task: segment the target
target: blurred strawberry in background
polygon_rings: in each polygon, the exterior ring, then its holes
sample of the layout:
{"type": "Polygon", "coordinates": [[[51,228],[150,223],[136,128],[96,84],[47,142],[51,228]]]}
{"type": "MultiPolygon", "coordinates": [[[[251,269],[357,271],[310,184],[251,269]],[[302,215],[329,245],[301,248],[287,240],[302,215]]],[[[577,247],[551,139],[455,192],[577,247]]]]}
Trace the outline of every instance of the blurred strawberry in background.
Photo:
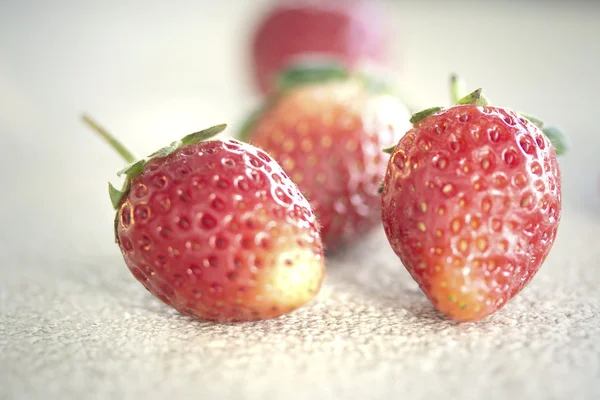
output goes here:
{"type": "Polygon", "coordinates": [[[294,63],[301,62],[332,60],[350,66],[358,64],[384,64],[388,61],[387,42],[388,35],[384,11],[378,0],[324,0],[320,1],[298,0],[283,0],[267,11],[258,25],[252,42],[252,62],[255,82],[263,94],[273,90],[275,78],[281,70],[294,63]]]}

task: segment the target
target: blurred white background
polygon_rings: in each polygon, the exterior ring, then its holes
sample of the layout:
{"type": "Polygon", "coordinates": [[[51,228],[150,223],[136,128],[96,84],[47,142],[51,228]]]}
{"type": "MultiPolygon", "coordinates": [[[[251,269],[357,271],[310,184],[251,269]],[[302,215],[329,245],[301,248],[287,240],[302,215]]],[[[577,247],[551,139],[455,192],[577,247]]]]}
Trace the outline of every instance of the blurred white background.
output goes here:
{"type": "MultiPolygon", "coordinates": [[[[142,155],[186,134],[217,123],[229,122],[231,135],[258,99],[248,73],[248,44],[253,25],[269,0],[80,1],[0,0],[0,172],[3,184],[0,207],[0,250],[4,260],[3,280],[16,282],[36,273],[36,268],[56,271],[56,281],[70,259],[92,259],[110,254],[119,262],[112,236],[112,213],[106,189],[107,180],[117,181],[115,172],[123,166],[120,159],[79,122],[80,113],[88,112],[142,155]]],[[[572,151],[560,160],[563,176],[565,231],[559,231],[559,238],[577,233],[579,220],[600,220],[600,137],[596,98],[600,92],[600,1],[392,1],[384,2],[394,33],[394,62],[398,77],[411,101],[424,107],[448,104],[448,76],[455,71],[467,81],[469,88],[483,87],[494,103],[532,114],[563,128],[570,137],[572,151]]],[[[577,256],[588,262],[590,258],[580,252],[577,256]]]]}
{"type": "MultiPolygon", "coordinates": [[[[60,230],[61,235],[41,235],[63,251],[65,235],[72,239],[85,235],[106,239],[110,233],[110,211],[104,185],[121,165],[119,158],[80,124],[79,115],[86,110],[143,155],[188,132],[221,122],[229,122],[231,135],[249,109],[257,102],[248,71],[248,44],[254,23],[270,0],[186,1],[6,1],[0,1],[0,149],[5,185],[0,216],[6,243],[25,244],[31,228],[60,230]],[[106,219],[89,216],[105,212],[106,219]],[[16,215],[15,206],[24,212],[16,215]]],[[[599,2],[489,1],[386,1],[389,19],[394,31],[393,53],[398,78],[415,104],[426,106],[448,103],[447,80],[452,71],[461,74],[470,88],[482,86],[495,103],[537,115],[564,128],[572,140],[572,152],[562,160],[566,206],[583,207],[597,215],[600,195],[600,174],[596,154],[600,145],[596,124],[596,99],[600,86],[597,64],[600,59],[600,6],[599,2]]]]}

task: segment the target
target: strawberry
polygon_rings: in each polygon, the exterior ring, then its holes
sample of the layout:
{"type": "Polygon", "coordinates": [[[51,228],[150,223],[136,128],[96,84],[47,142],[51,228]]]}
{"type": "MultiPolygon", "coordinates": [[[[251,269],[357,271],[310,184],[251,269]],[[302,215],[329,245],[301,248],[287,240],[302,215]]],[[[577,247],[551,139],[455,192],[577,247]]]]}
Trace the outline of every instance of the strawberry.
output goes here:
{"type": "Polygon", "coordinates": [[[561,183],[555,148],[542,130],[543,125],[539,120],[521,115],[509,109],[489,105],[479,89],[448,108],[437,107],[415,114],[411,120],[414,126],[393,148],[382,187],[382,218],[385,232],[391,246],[411,275],[438,310],[454,320],[463,321],[479,320],[497,311],[530,282],[548,255],[556,238],[561,212],[561,183]]]}
{"type": "Polygon", "coordinates": [[[261,91],[266,93],[274,88],[274,80],[280,72],[291,65],[302,61],[320,59],[332,60],[351,66],[366,62],[381,64],[388,58],[386,43],[388,34],[383,10],[373,0],[312,2],[293,0],[273,7],[260,21],[255,31],[251,52],[255,79],[261,91]]]}
{"type": "Polygon", "coordinates": [[[247,125],[241,136],[270,154],[279,162],[312,204],[320,224],[323,242],[327,250],[332,250],[342,244],[350,242],[380,223],[380,202],[377,189],[383,177],[389,156],[380,151],[382,144],[397,140],[409,127],[409,113],[397,97],[388,92],[386,84],[336,65],[315,65],[308,67],[294,67],[286,70],[280,79],[280,90],[273,95],[247,125]]]}
{"type": "Polygon", "coordinates": [[[116,209],[115,235],[126,264],[135,278],[155,296],[181,313],[204,320],[225,321],[246,321],[273,318],[292,311],[312,299],[318,293],[324,274],[324,258],[316,219],[308,202],[277,163],[263,151],[235,140],[206,140],[225,129],[225,124],[189,135],[146,158],[136,161],[132,154],[87,117],[87,122],[112,144],[131,164],[119,173],[126,176],[122,191],[109,186],[112,203],[116,209]]]}

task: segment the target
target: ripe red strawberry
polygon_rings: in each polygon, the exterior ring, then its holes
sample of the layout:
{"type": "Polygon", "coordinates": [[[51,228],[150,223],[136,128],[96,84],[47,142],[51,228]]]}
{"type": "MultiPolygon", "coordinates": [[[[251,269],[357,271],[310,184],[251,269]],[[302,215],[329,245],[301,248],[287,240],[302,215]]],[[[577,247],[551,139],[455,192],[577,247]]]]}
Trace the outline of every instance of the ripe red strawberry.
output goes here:
{"type": "Polygon", "coordinates": [[[455,320],[472,321],[481,319],[500,309],[532,279],[546,258],[555,240],[561,213],[561,184],[555,149],[542,130],[539,120],[524,117],[506,108],[488,106],[479,89],[449,108],[438,107],[413,115],[414,126],[393,149],[382,188],[382,220],[391,246],[407,269],[438,310],[455,320]]]}
{"type": "Polygon", "coordinates": [[[264,108],[254,119],[241,136],[272,155],[282,166],[312,204],[321,226],[321,233],[326,250],[331,250],[344,243],[350,242],[380,223],[380,199],[376,191],[385,172],[388,156],[380,151],[384,143],[395,142],[409,127],[409,113],[397,97],[386,91],[385,85],[378,84],[366,77],[335,66],[315,66],[288,69],[281,79],[281,90],[269,99],[264,108]]]}
{"type": "MultiPolygon", "coordinates": [[[[277,163],[263,151],[235,140],[206,140],[225,129],[224,124],[185,137],[145,159],[130,164],[122,173],[127,176],[122,192],[110,187],[111,200],[117,211],[115,226],[116,238],[127,265],[134,276],[155,296],[181,313],[202,319],[221,321],[249,321],[276,317],[298,308],[313,298],[319,290],[324,274],[322,246],[315,217],[308,202],[277,163]]],[[[117,149],[129,162],[135,158],[117,143],[117,149]]],[[[113,144],[115,140],[88,119],[87,121],[113,144]]]]}
{"type": "Polygon", "coordinates": [[[386,44],[388,35],[383,11],[374,0],[349,1],[345,0],[318,2],[310,2],[299,0],[292,0],[276,6],[269,11],[259,23],[253,40],[252,51],[252,63],[256,82],[263,93],[274,89],[274,80],[282,70],[297,62],[309,60],[334,60],[349,66],[364,62],[383,63],[388,57],[386,44]]]}

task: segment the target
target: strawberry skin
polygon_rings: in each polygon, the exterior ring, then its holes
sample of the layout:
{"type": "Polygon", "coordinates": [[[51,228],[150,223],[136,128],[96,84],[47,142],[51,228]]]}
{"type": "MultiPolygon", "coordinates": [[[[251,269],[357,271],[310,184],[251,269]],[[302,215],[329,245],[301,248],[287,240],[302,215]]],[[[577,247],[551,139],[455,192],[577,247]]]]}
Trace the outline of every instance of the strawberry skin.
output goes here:
{"type": "Polygon", "coordinates": [[[369,92],[361,81],[353,79],[344,80],[309,84],[295,87],[277,97],[261,115],[247,134],[247,140],[271,154],[282,166],[312,204],[321,226],[321,234],[326,250],[333,250],[342,244],[350,242],[380,223],[380,201],[377,190],[385,171],[389,155],[380,152],[386,143],[396,142],[409,126],[409,113],[395,96],[369,92]]]}
{"type": "Polygon", "coordinates": [[[324,262],[317,222],[309,204],[278,164],[261,150],[234,140],[215,140],[183,146],[166,156],[152,159],[145,164],[141,173],[131,179],[130,187],[118,206],[116,221],[116,236],[125,261],[132,274],[155,296],[181,313],[205,320],[226,321],[246,321],[273,318],[292,311],[312,299],[318,293],[324,274],[324,262]]]}
{"type": "Polygon", "coordinates": [[[274,87],[273,83],[280,71],[294,63],[317,59],[332,59],[349,66],[365,61],[381,63],[387,59],[386,42],[387,34],[383,12],[372,0],[311,2],[293,0],[275,7],[259,22],[253,41],[252,57],[255,79],[262,92],[268,92],[274,87]]]}
{"type": "Polygon", "coordinates": [[[383,185],[382,198],[382,216],[385,232],[393,249],[414,279],[440,312],[457,321],[473,321],[481,319],[500,309],[532,279],[546,258],[555,240],[561,212],[561,191],[560,174],[553,145],[534,123],[505,108],[467,104],[437,111],[418,122],[398,143],[391,155],[383,185]]]}

